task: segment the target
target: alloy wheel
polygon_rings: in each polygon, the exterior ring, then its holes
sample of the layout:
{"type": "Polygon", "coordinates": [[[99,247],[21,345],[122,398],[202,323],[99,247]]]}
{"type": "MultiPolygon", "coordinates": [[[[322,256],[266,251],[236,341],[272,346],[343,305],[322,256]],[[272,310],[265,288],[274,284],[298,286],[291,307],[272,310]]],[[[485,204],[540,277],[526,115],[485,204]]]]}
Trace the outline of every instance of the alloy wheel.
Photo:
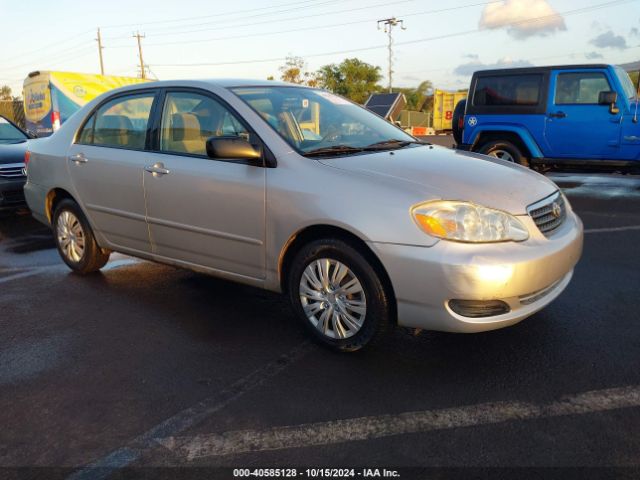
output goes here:
{"type": "Polygon", "coordinates": [[[68,210],[63,210],[58,217],[56,227],[57,237],[58,243],[62,252],[68,260],[75,262],[80,262],[84,254],[85,248],[85,235],[81,224],[78,218],[73,213],[68,210]]]}
{"type": "Polygon", "coordinates": [[[366,315],[367,308],[365,292],[360,281],[352,271],[345,265],[337,260],[326,258],[322,258],[313,261],[306,267],[300,280],[299,289],[300,300],[305,314],[314,327],[325,336],[334,339],[345,339],[353,336],[362,328],[366,315]]]}

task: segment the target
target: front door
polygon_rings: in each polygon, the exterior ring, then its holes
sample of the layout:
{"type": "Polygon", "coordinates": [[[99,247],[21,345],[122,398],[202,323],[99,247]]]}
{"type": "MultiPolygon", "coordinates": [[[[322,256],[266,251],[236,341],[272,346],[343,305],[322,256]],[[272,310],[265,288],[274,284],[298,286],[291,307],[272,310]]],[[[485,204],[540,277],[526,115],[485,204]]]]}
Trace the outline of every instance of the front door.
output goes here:
{"type": "Polygon", "coordinates": [[[87,213],[96,232],[103,235],[112,246],[132,252],[150,252],[149,236],[145,216],[145,203],[143,185],[143,167],[151,161],[152,154],[145,151],[149,119],[155,93],[151,91],[119,96],[101,106],[87,121],[69,150],[67,159],[69,172],[81,204],[87,213]]]}
{"type": "Polygon", "coordinates": [[[264,168],[249,165],[240,161],[213,160],[206,155],[206,139],[212,136],[231,135],[248,137],[250,133],[228,108],[208,93],[192,91],[167,91],[161,111],[158,152],[148,164],[144,175],[148,220],[153,251],[158,256],[237,275],[259,279],[265,277],[265,190],[266,172],[264,168]]]}
{"type": "Polygon", "coordinates": [[[613,90],[610,80],[605,70],[584,70],[580,71],[557,71],[552,74],[545,130],[545,137],[548,148],[548,156],[554,158],[573,158],[580,159],[587,158],[610,159],[618,158],[620,154],[620,133],[622,113],[612,114],[609,110],[609,106],[597,104],[600,92],[613,90]]]}

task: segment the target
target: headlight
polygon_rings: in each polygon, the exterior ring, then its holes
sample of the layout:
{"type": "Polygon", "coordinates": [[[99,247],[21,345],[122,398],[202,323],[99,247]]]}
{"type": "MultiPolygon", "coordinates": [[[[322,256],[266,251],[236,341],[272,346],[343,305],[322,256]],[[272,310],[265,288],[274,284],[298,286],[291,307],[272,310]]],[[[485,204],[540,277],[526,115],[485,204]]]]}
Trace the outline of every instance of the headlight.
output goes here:
{"type": "Polygon", "coordinates": [[[474,243],[480,243],[510,241],[525,241],[529,236],[526,227],[515,217],[505,212],[484,207],[467,202],[457,201],[434,201],[415,206],[412,210],[412,215],[418,226],[428,234],[446,240],[474,243]]]}

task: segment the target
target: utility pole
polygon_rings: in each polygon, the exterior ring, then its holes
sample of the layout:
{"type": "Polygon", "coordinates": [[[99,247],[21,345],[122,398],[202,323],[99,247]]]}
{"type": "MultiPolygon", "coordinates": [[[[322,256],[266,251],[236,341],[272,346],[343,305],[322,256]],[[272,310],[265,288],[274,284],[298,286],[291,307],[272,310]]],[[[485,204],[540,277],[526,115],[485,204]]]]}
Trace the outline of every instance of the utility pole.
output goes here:
{"type": "Polygon", "coordinates": [[[141,74],[141,78],[144,79],[146,78],[145,66],[144,63],[142,51],[141,40],[143,38],[145,38],[145,35],[138,34],[140,33],[138,32],[132,36],[137,39],[140,60],[141,74]]]}
{"type": "Polygon", "coordinates": [[[96,40],[98,43],[99,57],[100,65],[100,69],[101,75],[104,75],[103,53],[102,51],[104,47],[102,45],[100,29],[99,27],[97,30],[97,36],[96,40]]]}
{"type": "Polygon", "coordinates": [[[406,30],[403,23],[403,20],[396,19],[395,17],[391,17],[386,19],[378,20],[377,25],[379,31],[381,23],[384,27],[384,31],[388,36],[388,66],[389,88],[389,93],[392,93],[393,60],[393,41],[392,32],[394,27],[400,26],[402,30],[406,30]]]}

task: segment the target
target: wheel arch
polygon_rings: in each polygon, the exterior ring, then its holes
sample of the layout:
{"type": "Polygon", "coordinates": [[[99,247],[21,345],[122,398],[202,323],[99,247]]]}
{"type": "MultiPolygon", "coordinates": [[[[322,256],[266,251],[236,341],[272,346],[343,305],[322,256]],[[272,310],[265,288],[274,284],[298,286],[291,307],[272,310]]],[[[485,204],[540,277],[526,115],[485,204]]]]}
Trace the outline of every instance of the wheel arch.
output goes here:
{"type": "Polygon", "coordinates": [[[326,224],[315,224],[301,229],[290,237],[282,249],[279,259],[278,266],[279,284],[282,292],[287,293],[287,281],[292,262],[297,252],[305,245],[315,240],[324,239],[339,239],[349,244],[365,256],[379,275],[382,282],[389,294],[392,307],[392,313],[393,321],[397,323],[397,308],[396,297],[391,280],[387,272],[379,258],[363,239],[347,229],[338,226],[326,224]]]}
{"type": "Polygon", "coordinates": [[[502,140],[509,141],[518,147],[527,158],[542,158],[543,154],[535,141],[527,131],[519,127],[509,127],[511,128],[498,127],[494,128],[488,127],[477,132],[473,141],[471,150],[477,151],[489,141],[502,140]]]}
{"type": "Polygon", "coordinates": [[[53,219],[53,213],[56,207],[61,201],[65,199],[69,199],[77,203],[78,203],[73,196],[73,195],[66,190],[65,189],[56,187],[50,190],[47,194],[45,198],[45,213],[49,222],[52,223],[53,219]]]}

